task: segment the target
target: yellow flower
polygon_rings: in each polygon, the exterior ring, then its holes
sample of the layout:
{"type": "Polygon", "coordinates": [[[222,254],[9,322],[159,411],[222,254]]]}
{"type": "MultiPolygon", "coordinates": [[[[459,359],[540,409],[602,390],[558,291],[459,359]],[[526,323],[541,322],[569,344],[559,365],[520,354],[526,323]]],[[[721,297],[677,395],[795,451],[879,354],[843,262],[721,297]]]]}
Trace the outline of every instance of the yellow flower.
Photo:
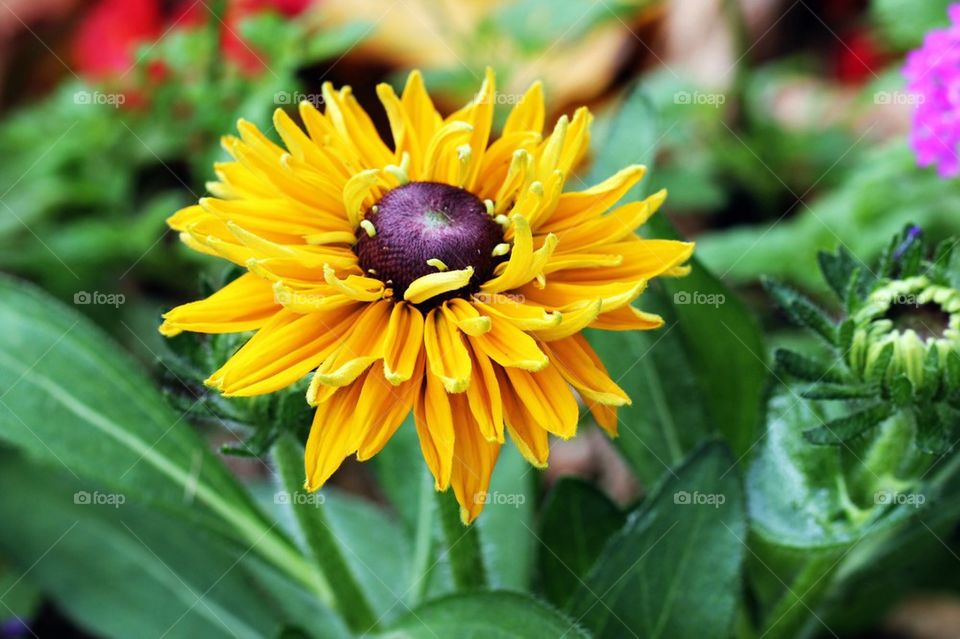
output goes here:
{"type": "Polygon", "coordinates": [[[579,412],[575,388],[602,428],[616,435],[616,407],[630,402],[580,333],[586,327],[610,330],[653,329],[663,320],[630,306],[653,276],[683,274],[694,245],[676,241],[640,239],[634,232],[663,203],[665,192],[615,208],[616,203],[644,174],[643,166],[630,166],[596,186],[565,192],[563,188],[587,150],[592,116],[585,107],[558,121],[549,135],[543,136],[544,106],[541,85],[535,83],[512,109],[499,139],[490,143],[495,97],[494,75],[489,69],[479,92],[470,103],[445,119],[436,111],[418,72],[412,72],[400,97],[385,83],[377,88],[390,123],[393,145],[385,143],[348,88],[323,87],[324,114],[306,102],[298,108],[305,130],[279,109],[273,123],[285,146],[275,144],[249,122],[239,122],[240,136],[222,140],[234,161],[215,166],[219,180],[208,187],[214,196],[178,212],[168,221],[190,248],[234,262],[249,271],[206,299],[168,311],[160,332],[257,333],[206,382],[229,397],[275,392],[313,372],[307,400],[317,408],[306,448],[306,488],[318,490],[349,454],[366,461],[382,449],[412,409],[423,454],[439,490],[454,489],[464,522],[471,522],[482,509],[490,479],[506,431],[529,462],[541,468],[548,462],[548,433],[568,439],[576,433],[579,412]]]}

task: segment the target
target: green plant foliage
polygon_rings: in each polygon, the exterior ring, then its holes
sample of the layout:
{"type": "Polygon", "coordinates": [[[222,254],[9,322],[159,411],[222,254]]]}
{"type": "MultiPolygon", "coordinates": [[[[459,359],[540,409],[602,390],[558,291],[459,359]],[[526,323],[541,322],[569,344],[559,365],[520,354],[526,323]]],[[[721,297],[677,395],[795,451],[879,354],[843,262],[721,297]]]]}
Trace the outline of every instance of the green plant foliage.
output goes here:
{"type": "Polygon", "coordinates": [[[623,529],[613,536],[567,606],[570,615],[588,627],[598,638],[636,635],[647,637],[701,637],[708,627],[721,636],[731,629],[738,604],[742,560],[746,551],[746,511],[743,490],[735,459],[725,445],[712,443],[699,448],[681,465],[666,475],[665,479],[630,517],[623,529]]]}
{"type": "Polygon", "coordinates": [[[600,554],[609,538],[625,524],[626,514],[597,488],[586,482],[571,478],[562,478],[548,496],[540,519],[538,536],[542,545],[539,554],[539,571],[542,589],[548,600],[559,606],[564,605],[572,593],[576,591],[585,576],[600,554]]]}
{"type": "Polygon", "coordinates": [[[590,635],[559,611],[527,595],[503,591],[454,595],[432,601],[412,611],[383,634],[384,639],[414,639],[452,636],[486,638],[509,637],[519,639],[538,639],[542,637],[570,637],[574,639],[589,639],[590,635]]]}

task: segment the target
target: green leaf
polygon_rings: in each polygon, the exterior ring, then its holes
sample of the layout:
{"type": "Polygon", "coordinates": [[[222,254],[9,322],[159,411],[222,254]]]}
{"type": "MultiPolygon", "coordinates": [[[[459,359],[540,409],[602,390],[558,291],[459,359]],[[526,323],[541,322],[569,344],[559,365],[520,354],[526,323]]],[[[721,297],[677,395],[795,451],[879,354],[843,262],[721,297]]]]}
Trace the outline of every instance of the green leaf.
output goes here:
{"type": "MultiPolygon", "coordinates": [[[[0,438],[47,464],[133,497],[140,497],[183,517],[195,519],[226,538],[250,547],[312,590],[317,587],[308,563],[288,539],[256,508],[247,494],[182,418],[171,410],[141,371],[120,349],[74,310],[46,296],[31,286],[0,278],[0,429],[0,438]]],[[[327,592],[316,592],[329,601],[327,592]]]]}
{"type": "Polygon", "coordinates": [[[581,581],[600,554],[609,537],[623,526],[626,516],[609,498],[593,485],[578,479],[565,477],[559,480],[547,498],[539,524],[539,537],[541,544],[539,555],[539,571],[541,587],[547,599],[557,605],[565,604],[570,595],[578,589],[581,581]]]}
{"type": "Polygon", "coordinates": [[[735,459],[727,447],[716,442],[702,447],[666,478],[629,519],[625,527],[611,539],[566,609],[591,630],[597,638],[630,636],[684,638],[702,638],[706,632],[712,636],[725,636],[731,631],[739,599],[742,563],[746,549],[746,523],[744,497],[735,459]]]}
{"type": "Polygon", "coordinates": [[[331,488],[322,490],[331,531],[343,550],[344,555],[364,592],[368,594],[375,613],[381,622],[390,620],[407,611],[402,601],[409,595],[412,547],[399,522],[382,508],[368,500],[331,488]]]}
{"type": "Polygon", "coordinates": [[[273,572],[271,580],[264,577],[271,569],[261,564],[251,547],[230,543],[200,526],[151,507],[132,496],[77,481],[66,472],[32,464],[8,451],[0,452],[0,474],[5,490],[0,492],[0,519],[13,524],[0,527],[0,552],[17,562],[18,568],[80,626],[97,635],[111,637],[153,636],[178,637],[264,637],[285,621],[310,622],[315,637],[341,639],[349,635],[339,620],[328,610],[316,605],[305,590],[273,572]],[[273,584],[276,579],[285,584],[283,589],[273,584]]]}
{"type": "MultiPolygon", "coordinates": [[[[772,276],[813,291],[825,289],[815,258],[817,250],[835,248],[840,237],[867,274],[885,275],[885,270],[872,267],[872,261],[890,245],[890,237],[900,232],[907,223],[919,225],[930,239],[954,236],[960,233],[960,217],[943,216],[943,211],[960,205],[960,182],[940,178],[935,171],[917,166],[915,155],[902,137],[877,146],[864,146],[855,165],[833,189],[826,190],[789,219],[704,233],[698,237],[698,256],[711,268],[733,282],[755,281],[760,275],[772,276]]],[[[882,75],[882,87],[868,87],[871,94],[879,88],[890,91],[902,90],[903,79],[895,65],[882,75]]],[[[855,140],[849,140],[829,162],[826,168],[855,140]]]]}
{"type": "Polygon", "coordinates": [[[828,419],[818,404],[783,392],[771,398],[768,413],[767,431],[748,469],[746,482],[751,520],[751,530],[769,544],[782,547],[811,549],[844,545],[855,540],[858,533],[857,523],[848,516],[846,492],[842,480],[841,448],[813,446],[803,436],[803,431],[828,419]]]}
{"type": "Polygon", "coordinates": [[[801,391],[801,396],[808,399],[830,400],[855,399],[872,397],[880,394],[880,387],[877,385],[862,385],[846,384],[821,383],[812,385],[801,391]]]}
{"type": "Polygon", "coordinates": [[[858,266],[849,252],[845,247],[841,246],[835,253],[820,251],[817,256],[820,269],[825,279],[840,301],[844,301],[852,277],[858,266]]]}
{"type": "Polygon", "coordinates": [[[894,355],[894,343],[888,343],[883,347],[870,367],[867,377],[868,382],[876,384],[881,384],[885,378],[886,374],[894,355]]]}
{"type": "Polygon", "coordinates": [[[925,34],[934,28],[945,27],[949,25],[947,10],[951,0],[931,0],[921,3],[916,3],[909,0],[872,0],[871,5],[871,13],[882,33],[894,47],[904,50],[917,46],[921,43],[925,34]]]}
{"type": "MultiPolygon", "coordinates": [[[[763,338],[755,318],[731,290],[695,258],[690,261],[692,272],[683,278],[667,278],[661,281],[670,299],[675,302],[673,307],[691,366],[698,380],[714,423],[730,444],[738,456],[747,452],[754,443],[763,417],[763,392],[770,372],[763,338]],[[683,300],[715,300],[714,304],[692,303],[684,304],[676,303],[683,300]]],[[[676,238],[676,233],[663,217],[653,220],[651,227],[659,237],[676,238]]]]}
{"type": "Polygon", "coordinates": [[[774,356],[777,372],[784,372],[803,380],[812,382],[841,383],[846,379],[842,372],[832,367],[836,364],[830,364],[787,349],[776,349],[774,356]]]}
{"type": "Polygon", "coordinates": [[[451,637],[466,639],[539,639],[546,637],[562,637],[572,639],[590,639],[590,635],[570,619],[555,609],[529,595],[503,591],[494,591],[450,596],[431,601],[413,611],[380,636],[384,639],[432,639],[451,637]]]}
{"type": "Polygon", "coordinates": [[[598,25],[614,20],[627,21],[646,6],[653,4],[652,0],[635,1],[617,0],[607,0],[601,5],[589,5],[584,11],[584,5],[577,0],[521,0],[507,4],[495,13],[491,27],[504,34],[509,34],[511,42],[528,52],[545,52],[553,45],[575,43],[598,25]]]}
{"type": "Polygon", "coordinates": [[[838,332],[836,324],[826,316],[824,312],[806,297],[794,289],[788,286],[770,279],[764,278],[763,282],[764,286],[780,307],[795,324],[809,328],[831,345],[838,345],[838,332]]]}
{"type": "MultiPolygon", "coordinates": [[[[621,386],[632,399],[632,404],[618,409],[618,436],[614,441],[642,483],[649,485],[655,482],[667,468],[681,461],[685,454],[712,431],[712,425],[704,403],[689,400],[700,396],[701,388],[697,385],[694,373],[686,357],[681,336],[674,323],[668,323],[663,329],[647,332],[630,332],[586,331],[587,338],[607,368],[611,378],[621,386]]],[[[660,296],[648,290],[644,296],[646,311],[670,310],[660,296]]]]}
{"type": "Polygon", "coordinates": [[[639,164],[647,166],[648,172],[645,178],[625,195],[623,201],[640,199],[652,186],[651,173],[657,149],[659,117],[649,95],[642,85],[636,84],[626,95],[621,103],[609,114],[605,114],[598,121],[592,136],[592,147],[598,151],[592,163],[586,181],[587,185],[597,184],[629,165],[639,164]]]}
{"type": "Polygon", "coordinates": [[[877,426],[891,414],[893,408],[884,403],[879,403],[848,415],[830,421],[818,427],[805,430],[803,435],[811,443],[817,445],[838,445],[854,439],[868,430],[877,426]]]}
{"type": "Polygon", "coordinates": [[[910,405],[913,401],[914,395],[914,388],[913,384],[905,373],[901,373],[892,379],[890,383],[889,389],[891,400],[895,405],[903,407],[910,405]]]}
{"type": "MultiPolygon", "coordinates": [[[[676,413],[685,429],[701,424],[704,412],[731,443],[737,453],[742,454],[753,444],[756,432],[762,420],[762,392],[767,377],[766,356],[761,334],[753,317],[730,290],[695,258],[690,261],[691,273],[682,279],[662,278],[658,281],[666,293],[658,300],[650,289],[640,298],[639,307],[662,314],[667,323],[649,342],[664,359],[654,354],[656,368],[647,362],[639,363],[648,377],[662,367],[664,376],[688,368],[700,390],[693,396],[704,396],[706,407],[677,406],[676,413]],[[677,335],[666,336],[667,332],[679,333],[681,338],[676,347],[677,335]],[[660,338],[668,343],[660,347],[660,338]]],[[[654,104],[645,89],[638,84],[610,116],[605,117],[594,139],[597,152],[587,182],[594,184],[630,164],[645,164],[651,169],[662,133],[654,104]]],[[[655,440],[650,452],[642,444],[622,438],[621,445],[634,450],[633,458],[659,457],[666,463],[677,463],[690,446],[670,445],[669,456],[665,456],[655,440]]],[[[669,432],[673,426],[668,416],[676,399],[691,397],[682,388],[670,389],[674,395],[654,405],[661,425],[660,432],[678,442],[669,432]]],[[[680,239],[662,212],[650,219],[645,228],[653,237],[680,239]]],[[[654,170],[624,198],[636,199],[658,184],[654,170]]],[[[682,387],[683,382],[666,381],[682,387]]],[[[656,472],[660,471],[662,464],[656,463],[656,472]]],[[[635,426],[624,416],[624,423],[635,426]]],[[[630,410],[620,409],[625,416],[630,410]]]]}

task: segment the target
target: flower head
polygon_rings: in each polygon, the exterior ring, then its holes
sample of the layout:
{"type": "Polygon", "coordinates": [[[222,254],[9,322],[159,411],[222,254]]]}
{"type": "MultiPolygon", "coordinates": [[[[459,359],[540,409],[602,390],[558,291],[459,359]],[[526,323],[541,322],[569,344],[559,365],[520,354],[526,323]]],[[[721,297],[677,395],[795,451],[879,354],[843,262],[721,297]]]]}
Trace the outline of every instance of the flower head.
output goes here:
{"type": "Polygon", "coordinates": [[[869,268],[842,247],[835,254],[823,253],[818,257],[825,278],[843,305],[844,316],[838,324],[812,302],[781,284],[768,282],[768,288],[795,322],[814,330],[829,346],[833,357],[816,358],[782,349],[775,356],[781,372],[812,383],[800,394],[809,399],[842,401],[853,412],[804,433],[813,443],[834,445],[862,437],[879,436],[877,427],[895,415],[911,425],[916,451],[939,454],[955,444],[960,416],[960,253],[956,252],[957,240],[945,240],[930,258],[918,228],[910,226],[894,238],[878,265],[869,268]]]}
{"type": "Polygon", "coordinates": [[[189,247],[242,265],[247,272],[208,298],[167,312],[161,333],[257,331],[206,383],[229,396],[271,393],[313,373],[306,399],[317,408],[306,450],[306,487],[318,490],[349,454],[368,460],[384,446],[412,410],[424,457],[440,491],[453,486],[465,523],[478,515],[506,432],[531,464],[543,467],[548,461],[548,434],[573,437],[580,417],[575,388],[604,430],[616,434],[616,407],[629,402],[580,333],[586,327],[610,330],[653,329],[663,321],[631,306],[652,277],[684,274],[692,243],[642,239],[634,232],[663,203],[665,192],[617,207],[615,203],[643,177],[644,167],[632,166],[589,188],[565,191],[565,184],[587,151],[591,116],[586,108],[560,120],[546,136],[541,85],[534,84],[510,113],[499,139],[491,142],[495,80],[489,70],[479,93],[469,104],[444,119],[435,109],[418,72],[412,72],[400,97],[387,84],[377,87],[389,120],[392,144],[385,143],[348,88],[323,87],[324,113],[305,102],[298,107],[305,131],[280,109],[273,122],[285,146],[277,145],[246,121],[239,124],[240,137],[226,137],[223,144],[236,161],[217,165],[218,181],[208,186],[214,196],[175,214],[169,222],[189,247]]]}
{"type": "Polygon", "coordinates": [[[911,137],[911,142],[921,166],[936,165],[940,174],[945,177],[952,177],[960,174],[960,158],[957,153],[960,140],[960,4],[950,6],[949,15],[952,23],[950,27],[932,31],[927,34],[922,47],[909,53],[904,71],[908,83],[907,88],[914,98],[915,107],[911,137]]]}

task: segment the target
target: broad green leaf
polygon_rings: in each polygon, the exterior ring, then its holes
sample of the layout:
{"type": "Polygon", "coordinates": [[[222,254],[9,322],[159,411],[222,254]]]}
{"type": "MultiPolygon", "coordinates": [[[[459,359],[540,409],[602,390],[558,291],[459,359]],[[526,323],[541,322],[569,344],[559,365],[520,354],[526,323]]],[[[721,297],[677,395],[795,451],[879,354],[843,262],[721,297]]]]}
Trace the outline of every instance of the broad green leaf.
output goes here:
{"type": "MultiPolygon", "coordinates": [[[[479,529],[487,565],[488,576],[493,587],[525,590],[529,587],[536,541],[532,533],[533,524],[535,471],[522,457],[511,442],[507,442],[502,448],[491,482],[488,501],[481,517],[474,523],[479,529]]],[[[421,496],[425,466],[413,424],[410,418],[398,431],[384,449],[371,461],[380,485],[401,517],[411,541],[419,534],[420,508],[434,509],[434,498],[428,494],[426,500],[421,496]]],[[[430,571],[431,593],[445,592],[449,582],[448,565],[444,558],[430,571]]],[[[424,571],[435,562],[431,560],[425,566],[414,568],[413,581],[420,582],[424,571]]],[[[439,527],[435,526],[430,536],[432,541],[439,540],[439,527]]],[[[426,517],[436,517],[431,511],[426,517]]]]}
{"type": "Polygon", "coordinates": [[[365,592],[369,593],[376,615],[383,620],[392,619],[408,611],[404,603],[408,595],[408,578],[411,568],[412,547],[399,522],[369,501],[330,489],[319,493],[325,496],[331,530],[344,549],[344,555],[365,592]]]}
{"type": "MultiPolygon", "coordinates": [[[[650,292],[641,297],[638,304],[643,309],[661,312],[668,323],[661,331],[673,330],[673,319],[677,321],[676,337],[680,337],[686,360],[701,389],[693,396],[704,397],[707,413],[740,456],[754,443],[762,417],[762,390],[768,374],[764,345],[756,321],[732,292],[694,257],[690,264],[693,270],[685,278],[661,278],[670,312],[649,308],[650,292]]],[[[662,136],[660,119],[650,98],[642,86],[638,86],[630,92],[616,111],[607,118],[595,141],[597,151],[588,182],[593,184],[630,164],[645,164],[651,172],[626,198],[631,200],[658,189],[656,168],[652,166],[662,136]]],[[[680,238],[665,216],[670,209],[669,196],[663,208],[645,227],[651,236],[673,239],[680,238]]],[[[680,461],[676,455],[670,462],[680,461]]]]}
{"type": "Polygon", "coordinates": [[[593,485],[575,478],[561,478],[548,496],[540,518],[539,531],[540,546],[538,559],[540,586],[548,600],[561,607],[577,589],[610,537],[623,526],[626,516],[609,498],[593,485]]]}
{"type": "MultiPolygon", "coordinates": [[[[690,263],[691,273],[683,278],[663,278],[663,285],[673,306],[686,352],[715,425],[728,441],[738,457],[747,452],[755,443],[763,417],[763,391],[770,372],[763,338],[756,320],[732,291],[694,257],[690,263]]],[[[675,237],[675,232],[662,217],[654,222],[655,234],[660,237],[675,237]]]]}
{"type": "Polygon", "coordinates": [[[731,630],[738,604],[747,531],[744,498],[736,462],[728,447],[719,443],[709,443],[696,451],[681,465],[666,475],[665,479],[628,520],[623,529],[612,538],[567,607],[567,611],[591,630],[595,637],[698,638],[705,636],[726,636],[731,630]]]}
{"type": "Polygon", "coordinates": [[[202,524],[245,547],[250,547],[310,589],[318,588],[307,561],[254,505],[251,499],[183,419],[169,408],[150,380],[110,340],[74,310],[51,299],[29,285],[0,278],[0,438],[47,465],[66,470],[70,475],[100,483],[106,488],[144,500],[202,524]]]}
{"type": "Polygon", "coordinates": [[[382,639],[432,639],[451,637],[459,639],[540,639],[546,637],[563,637],[567,639],[589,639],[590,635],[560,612],[528,595],[503,591],[454,595],[434,600],[416,609],[391,627],[389,631],[381,635],[382,639]]]}
{"type": "Polygon", "coordinates": [[[641,297],[643,310],[664,313],[667,324],[657,331],[616,332],[588,330],[586,335],[613,379],[631,398],[632,404],[618,409],[618,437],[613,440],[643,484],[651,485],[665,470],[681,461],[687,452],[712,431],[712,425],[703,402],[695,400],[703,393],[696,383],[694,373],[686,357],[679,329],[661,295],[652,288],[641,297]]]}
{"type": "Polygon", "coordinates": [[[419,496],[424,467],[425,467],[411,413],[381,452],[371,460],[371,466],[378,480],[378,484],[399,516],[410,536],[417,529],[419,496]]]}
{"type": "Polygon", "coordinates": [[[228,542],[195,524],[155,509],[132,496],[76,481],[68,472],[30,464],[8,451],[1,453],[0,475],[4,488],[0,495],[0,519],[13,525],[0,526],[0,552],[17,563],[18,571],[52,598],[78,624],[99,636],[124,638],[133,636],[198,637],[263,637],[288,620],[313,621],[313,637],[333,639],[347,637],[345,629],[335,617],[274,572],[270,581],[262,578],[271,569],[259,564],[253,549],[228,542]],[[272,580],[286,581],[283,590],[274,586],[272,580]]]}
{"type": "Polygon", "coordinates": [[[632,88],[615,108],[598,119],[593,132],[591,146],[595,153],[586,182],[587,186],[599,183],[629,165],[640,164],[648,168],[647,176],[625,196],[624,201],[639,199],[647,192],[659,190],[651,174],[659,140],[658,130],[659,118],[650,98],[643,86],[638,84],[632,88]]]}
{"type": "Polygon", "coordinates": [[[790,394],[780,394],[771,399],[768,412],[767,431],[752,460],[746,476],[746,482],[752,531],[774,544],[792,547],[809,548],[847,544],[856,537],[856,528],[847,520],[841,483],[842,471],[840,450],[834,447],[814,446],[804,438],[803,431],[813,426],[821,425],[827,417],[815,403],[790,394]]]}

